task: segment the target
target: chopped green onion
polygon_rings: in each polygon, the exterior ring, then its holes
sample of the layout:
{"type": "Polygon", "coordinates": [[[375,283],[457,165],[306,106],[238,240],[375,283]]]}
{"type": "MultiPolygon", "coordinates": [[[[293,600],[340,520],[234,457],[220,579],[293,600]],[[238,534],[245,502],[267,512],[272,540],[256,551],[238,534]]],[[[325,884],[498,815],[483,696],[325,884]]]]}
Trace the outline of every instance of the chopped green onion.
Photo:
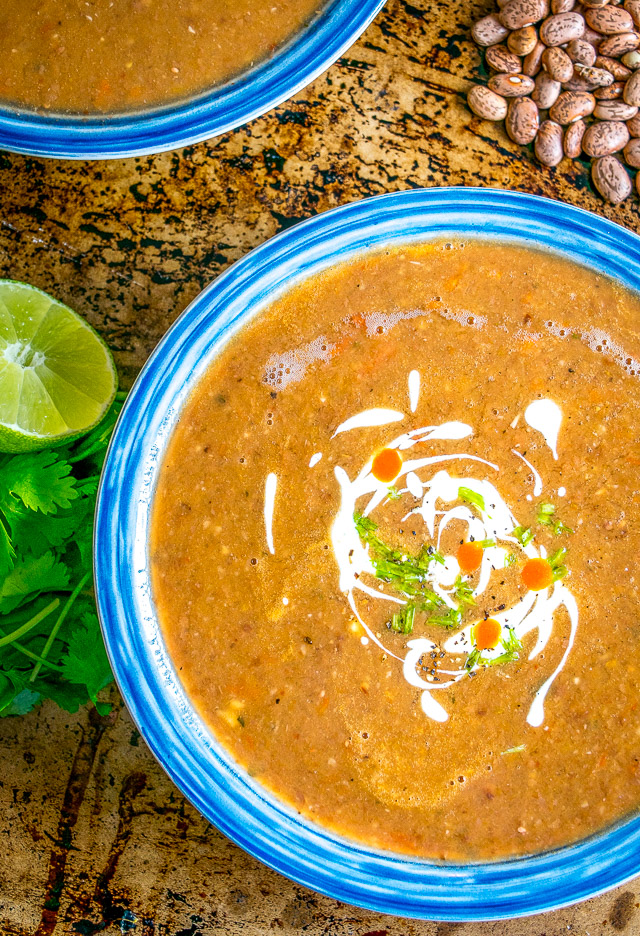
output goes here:
{"type": "Polygon", "coordinates": [[[458,490],[458,498],[465,502],[474,505],[482,511],[485,511],[485,504],[484,497],[468,487],[461,486],[458,490]]]}

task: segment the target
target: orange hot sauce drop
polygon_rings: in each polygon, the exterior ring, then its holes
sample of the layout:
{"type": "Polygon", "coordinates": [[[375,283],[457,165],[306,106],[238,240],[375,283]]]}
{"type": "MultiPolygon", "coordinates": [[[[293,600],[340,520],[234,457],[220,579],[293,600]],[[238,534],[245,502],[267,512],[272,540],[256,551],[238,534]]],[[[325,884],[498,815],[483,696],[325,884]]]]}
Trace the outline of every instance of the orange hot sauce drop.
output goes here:
{"type": "Polygon", "coordinates": [[[470,541],[462,544],[457,551],[456,556],[460,569],[463,574],[468,574],[474,572],[480,567],[482,560],[484,548],[480,542],[474,541],[470,541]]]}
{"type": "Polygon", "coordinates": [[[488,618],[488,619],[479,621],[475,626],[473,630],[473,638],[476,649],[480,651],[493,649],[498,645],[500,638],[502,629],[500,624],[496,619],[488,618]]]}
{"type": "Polygon", "coordinates": [[[372,467],[372,473],[377,480],[384,483],[390,483],[399,475],[403,462],[401,454],[395,449],[385,448],[376,454],[373,460],[372,467]]]}
{"type": "Polygon", "coordinates": [[[522,581],[529,590],[536,591],[542,590],[553,584],[553,572],[550,564],[545,558],[534,558],[528,560],[525,564],[521,573],[522,581]]]}

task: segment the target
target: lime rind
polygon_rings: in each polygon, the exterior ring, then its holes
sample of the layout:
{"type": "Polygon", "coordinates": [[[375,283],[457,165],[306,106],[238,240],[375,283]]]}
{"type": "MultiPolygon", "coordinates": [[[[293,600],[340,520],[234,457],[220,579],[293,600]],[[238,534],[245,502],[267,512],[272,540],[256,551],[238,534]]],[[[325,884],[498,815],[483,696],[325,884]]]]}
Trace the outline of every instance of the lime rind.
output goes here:
{"type": "Polygon", "coordinates": [[[9,452],[26,451],[62,443],[85,433],[98,423],[109,407],[117,391],[117,376],[114,363],[107,345],[85,320],[44,292],[22,283],[0,279],[0,451],[9,452]]]}

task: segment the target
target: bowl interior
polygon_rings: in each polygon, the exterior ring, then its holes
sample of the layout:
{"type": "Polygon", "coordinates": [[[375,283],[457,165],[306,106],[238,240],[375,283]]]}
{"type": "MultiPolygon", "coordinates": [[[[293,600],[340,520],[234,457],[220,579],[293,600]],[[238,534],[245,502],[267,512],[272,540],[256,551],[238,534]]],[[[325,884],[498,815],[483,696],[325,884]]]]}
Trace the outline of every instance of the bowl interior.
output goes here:
{"type": "Polygon", "coordinates": [[[385,0],[327,0],[309,26],[297,32],[269,58],[207,92],[199,93],[189,99],[127,113],[86,115],[51,114],[13,107],[0,101],[0,148],[16,152],[49,157],[77,159],[95,159],[144,155],[178,148],[225,133],[263,114],[292,96],[328,68],[361,34],[384,5],[385,0]]]}
{"type": "Polygon", "coordinates": [[[248,777],[218,742],[194,710],[180,683],[164,645],[151,594],[148,549],[149,520],[155,486],[164,451],[185,400],[225,341],[285,289],[323,269],[372,249],[448,236],[500,239],[556,252],[615,278],[631,289],[640,290],[640,237],[601,218],[546,199],[509,192],[460,188],[420,190],[380,196],[327,212],[286,231],[254,250],[205,289],[172,327],[145,366],[124,407],[112,441],[101,482],[95,531],[96,589],[103,630],[114,672],[132,715],[153,753],[191,802],[235,842],[267,864],[304,885],[350,903],[403,916],[456,920],[511,918],[563,906],[614,887],[640,872],[640,817],[627,820],[598,835],[562,849],[523,858],[487,863],[456,865],[419,860],[370,849],[330,833],[297,815],[248,777]]]}

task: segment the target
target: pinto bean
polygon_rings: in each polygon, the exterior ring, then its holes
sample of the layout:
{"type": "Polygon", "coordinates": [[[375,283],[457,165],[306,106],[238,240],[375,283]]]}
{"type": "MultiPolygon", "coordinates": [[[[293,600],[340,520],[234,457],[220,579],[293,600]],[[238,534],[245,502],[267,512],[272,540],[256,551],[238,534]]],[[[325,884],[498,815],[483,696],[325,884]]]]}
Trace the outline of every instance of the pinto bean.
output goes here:
{"type": "Polygon", "coordinates": [[[622,164],[615,156],[608,155],[593,161],[592,166],[592,178],[594,185],[604,199],[616,206],[628,197],[632,190],[632,183],[626,170],[622,164]]]}
{"type": "Polygon", "coordinates": [[[505,99],[484,85],[476,84],[469,92],[467,96],[467,102],[473,113],[482,118],[494,121],[499,121],[504,119],[507,114],[508,105],[505,99]]]}
{"type": "Polygon", "coordinates": [[[521,145],[527,145],[533,141],[539,128],[539,114],[537,106],[531,98],[524,97],[512,99],[509,104],[506,120],[507,133],[513,141],[521,145]]]}
{"type": "Polygon", "coordinates": [[[595,65],[597,54],[595,48],[588,42],[583,39],[577,39],[569,42],[566,48],[566,52],[569,58],[575,63],[577,62],[589,66],[595,65]]]}
{"type": "Polygon", "coordinates": [[[522,72],[529,77],[535,77],[541,69],[541,57],[546,47],[543,42],[538,41],[534,49],[524,58],[522,72]]]}
{"type": "Polygon", "coordinates": [[[640,27],[640,0],[625,0],[624,4],[624,8],[631,16],[633,20],[636,27],[640,27]]]}
{"type": "Polygon", "coordinates": [[[541,124],[535,138],[534,147],[535,155],[542,164],[549,167],[554,167],[562,160],[563,154],[563,134],[562,127],[558,124],[550,120],[545,120],[541,124]]]}
{"type": "Polygon", "coordinates": [[[640,52],[637,50],[636,50],[623,54],[622,61],[626,67],[630,70],[634,71],[640,68],[640,52]]]}
{"type": "Polygon", "coordinates": [[[548,0],[509,0],[501,10],[498,15],[501,23],[509,30],[516,30],[542,20],[549,13],[549,5],[548,0]]]}
{"type": "Polygon", "coordinates": [[[487,48],[485,56],[488,65],[497,72],[504,73],[517,73],[521,72],[522,63],[520,58],[516,55],[509,51],[505,45],[495,45],[487,48]]]}
{"type": "Polygon", "coordinates": [[[509,33],[508,29],[502,25],[496,14],[491,14],[486,16],[474,24],[471,31],[472,37],[477,44],[484,47],[491,46],[501,42],[506,39],[509,33]]]}
{"type": "Polygon", "coordinates": [[[510,51],[520,56],[524,56],[530,53],[535,47],[538,41],[538,35],[534,26],[528,26],[512,32],[507,39],[507,45],[510,51]]]}
{"type": "Polygon", "coordinates": [[[488,81],[488,87],[496,93],[506,98],[521,97],[531,94],[535,87],[533,79],[521,74],[496,74],[488,81]]]}
{"type": "Polygon", "coordinates": [[[627,78],[631,73],[629,69],[618,60],[613,58],[599,55],[596,59],[595,63],[595,67],[607,70],[613,75],[616,80],[622,80],[627,78]]]}
{"type": "Polygon", "coordinates": [[[629,141],[625,147],[623,153],[626,163],[633,168],[640,168],[640,139],[634,138],[629,141]]]}
{"type": "Polygon", "coordinates": [[[582,143],[582,150],[591,157],[600,157],[613,154],[623,149],[629,141],[630,135],[625,123],[611,120],[604,120],[591,124],[586,131],[582,143]]]}
{"type": "Polygon", "coordinates": [[[640,71],[635,71],[626,81],[623,93],[623,98],[626,104],[636,106],[640,106],[640,71]]]}
{"type": "Polygon", "coordinates": [[[640,137],[640,114],[630,119],[626,122],[630,133],[632,137],[640,137]]]}
{"type": "Polygon", "coordinates": [[[614,82],[613,84],[605,88],[597,88],[592,92],[597,100],[615,100],[621,98],[624,88],[624,82],[614,82]]]}
{"type": "Polygon", "coordinates": [[[545,72],[540,72],[535,79],[535,88],[531,96],[534,101],[541,110],[548,110],[556,101],[562,90],[562,85],[553,79],[545,72]]]}
{"type": "Polygon", "coordinates": [[[567,54],[561,49],[556,47],[546,49],[542,56],[542,65],[550,76],[555,80],[561,82],[570,80],[573,74],[573,63],[567,54]]]}
{"type": "Polygon", "coordinates": [[[575,66],[575,73],[581,78],[588,82],[591,88],[602,87],[607,87],[614,83],[614,77],[612,73],[605,69],[601,69],[587,66],[577,63],[575,66]]]}
{"type": "Polygon", "coordinates": [[[554,14],[569,12],[573,10],[575,5],[575,0],[551,0],[551,12],[554,14]]]}
{"type": "Polygon", "coordinates": [[[564,136],[563,145],[565,155],[572,159],[578,158],[582,151],[582,141],[586,128],[585,122],[581,119],[575,121],[566,128],[564,136]]]}
{"type": "Polygon", "coordinates": [[[638,107],[626,104],[623,100],[606,100],[602,101],[598,101],[594,110],[593,116],[600,120],[604,120],[625,121],[633,118],[638,112],[638,107]]]}
{"type": "Polygon", "coordinates": [[[590,93],[584,92],[574,92],[568,91],[561,93],[557,100],[551,108],[549,114],[550,118],[561,125],[565,125],[583,117],[588,116],[593,112],[596,104],[596,99],[590,93]]]}
{"type": "Polygon", "coordinates": [[[633,20],[630,13],[619,7],[610,6],[610,4],[601,8],[588,10],[585,11],[585,20],[590,27],[597,32],[607,35],[615,35],[621,33],[632,31],[634,27],[633,20]]]}
{"type": "Polygon", "coordinates": [[[559,46],[582,37],[585,30],[585,20],[581,15],[573,12],[549,16],[540,26],[540,38],[548,47],[559,46]]]}
{"type": "Polygon", "coordinates": [[[619,57],[627,52],[635,50],[640,44],[640,36],[634,32],[628,32],[606,37],[599,45],[599,51],[602,55],[614,57],[619,57]]]}

